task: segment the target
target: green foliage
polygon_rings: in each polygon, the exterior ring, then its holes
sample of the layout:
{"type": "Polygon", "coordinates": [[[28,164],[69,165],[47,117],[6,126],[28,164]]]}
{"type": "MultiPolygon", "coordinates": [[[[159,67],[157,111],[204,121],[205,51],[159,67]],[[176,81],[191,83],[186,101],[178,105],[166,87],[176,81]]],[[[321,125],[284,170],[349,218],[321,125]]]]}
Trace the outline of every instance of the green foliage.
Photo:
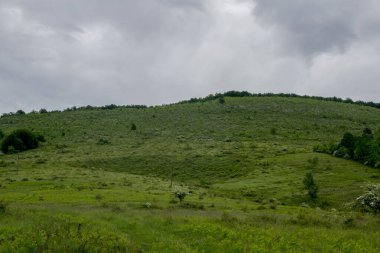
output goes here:
{"type": "Polygon", "coordinates": [[[0,129],[0,142],[1,140],[5,135],[4,132],[0,129]]]}
{"type": "Polygon", "coordinates": [[[310,198],[315,199],[319,196],[317,195],[318,191],[318,186],[316,182],[315,181],[313,173],[310,171],[311,172],[307,172],[303,180],[303,182],[304,186],[307,191],[310,198]]]}
{"type": "Polygon", "coordinates": [[[37,148],[39,144],[38,145],[38,140],[43,141],[45,140],[43,136],[39,135],[35,135],[35,134],[28,130],[23,129],[19,129],[14,131],[3,139],[1,145],[1,149],[4,153],[8,153],[11,150],[19,151],[23,151],[37,148]]]}
{"type": "Polygon", "coordinates": [[[379,213],[380,211],[380,184],[376,185],[368,185],[366,193],[357,198],[354,204],[354,206],[360,208],[361,210],[375,213],[379,213]]]}
{"type": "Polygon", "coordinates": [[[187,193],[182,191],[176,191],[174,194],[177,199],[178,197],[180,204],[181,204],[187,195],[187,193]]]}
{"type": "Polygon", "coordinates": [[[355,156],[354,155],[355,145],[355,137],[350,133],[345,133],[339,145],[341,147],[343,147],[347,149],[347,154],[351,157],[355,156]]]}
{"type": "Polygon", "coordinates": [[[132,123],[131,126],[131,130],[133,131],[137,130],[137,127],[135,123],[132,123]]]}
{"type": "Polygon", "coordinates": [[[219,104],[225,104],[225,98],[223,97],[219,97],[218,102],[219,100],[219,104]]]}
{"type": "Polygon", "coordinates": [[[380,139],[375,139],[371,129],[365,128],[361,136],[355,136],[350,133],[345,133],[339,144],[340,145],[320,146],[316,146],[313,151],[329,153],[335,155],[333,156],[342,157],[348,159],[352,159],[360,162],[366,165],[371,166],[376,168],[380,168],[380,139]],[[332,149],[336,149],[333,152],[332,149]]]}
{"type": "Polygon", "coordinates": [[[25,115],[26,113],[22,110],[18,110],[16,113],[16,115],[25,115]]]}
{"type": "Polygon", "coordinates": [[[41,108],[39,111],[40,114],[44,114],[49,112],[45,109],[45,108],[41,108]]]}

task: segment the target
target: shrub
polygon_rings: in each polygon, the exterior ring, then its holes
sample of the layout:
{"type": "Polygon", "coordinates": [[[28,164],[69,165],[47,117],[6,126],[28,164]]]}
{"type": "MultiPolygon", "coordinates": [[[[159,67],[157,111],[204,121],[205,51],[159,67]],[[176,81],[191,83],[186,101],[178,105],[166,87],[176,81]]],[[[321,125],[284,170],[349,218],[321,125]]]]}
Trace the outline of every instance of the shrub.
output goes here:
{"type": "Polygon", "coordinates": [[[4,132],[0,129],[0,140],[5,136],[4,132]]]}
{"type": "Polygon", "coordinates": [[[143,208],[150,209],[152,206],[153,205],[149,202],[145,202],[147,203],[143,203],[142,206],[143,208]]]}
{"type": "Polygon", "coordinates": [[[131,125],[131,130],[133,131],[137,130],[137,126],[133,123],[131,125]]]}
{"type": "Polygon", "coordinates": [[[16,113],[16,115],[25,115],[25,112],[22,110],[18,110],[16,113]]]}
{"type": "Polygon", "coordinates": [[[14,131],[9,135],[4,138],[1,144],[1,150],[5,153],[9,153],[10,150],[24,151],[26,150],[33,149],[38,147],[38,140],[43,141],[44,141],[44,139],[42,135],[40,135],[36,136],[35,134],[28,130],[23,129],[19,129],[14,131]]]}
{"type": "Polygon", "coordinates": [[[174,193],[175,197],[179,199],[180,204],[182,203],[187,194],[186,192],[178,191],[177,191],[174,193]]]}
{"type": "Polygon", "coordinates": [[[218,100],[220,104],[225,104],[225,100],[224,97],[220,97],[218,100]]]}
{"type": "Polygon", "coordinates": [[[315,181],[313,173],[311,171],[307,173],[306,173],[305,177],[303,181],[305,188],[308,192],[308,195],[311,197],[309,198],[316,199],[317,197],[318,187],[315,181]]]}
{"type": "Polygon", "coordinates": [[[380,184],[376,185],[368,185],[366,193],[356,199],[354,206],[359,208],[363,211],[366,211],[376,213],[380,212],[380,184]]]}

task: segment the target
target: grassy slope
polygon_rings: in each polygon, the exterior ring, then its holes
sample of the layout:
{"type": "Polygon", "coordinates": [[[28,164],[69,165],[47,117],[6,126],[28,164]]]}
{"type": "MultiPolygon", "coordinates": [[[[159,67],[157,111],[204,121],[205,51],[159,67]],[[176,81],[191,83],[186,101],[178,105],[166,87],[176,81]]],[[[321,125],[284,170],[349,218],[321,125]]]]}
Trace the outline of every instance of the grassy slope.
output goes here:
{"type": "Polygon", "coordinates": [[[311,152],[315,144],[338,141],[344,132],[360,133],[365,126],[377,131],[380,121],[380,110],[369,107],[299,98],[256,97],[252,98],[226,98],[226,105],[221,105],[216,102],[174,105],[144,109],[126,109],[65,112],[0,118],[0,128],[8,132],[18,128],[29,128],[42,133],[49,141],[40,148],[20,154],[20,171],[15,170],[15,155],[0,157],[8,166],[0,168],[1,199],[8,202],[6,213],[0,214],[0,250],[11,252],[7,246],[27,249],[63,247],[65,240],[61,238],[47,239],[32,231],[39,230],[46,234],[54,234],[46,221],[46,216],[58,223],[57,234],[65,234],[74,249],[64,249],[75,251],[87,241],[84,247],[88,251],[108,246],[90,238],[104,237],[113,245],[121,245],[115,252],[126,246],[132,250],[199,252],[221,251],[232,252],[282,252],[286,251],[319,252],[377,252],[380,248],[378,240],[380,226],[378,218],[353,212],[345,206],[364,190],[360,187],[372,182],[380,182],[380,171],[349,161],[311,152]],[[321,190],[318,203],[308,203],[312,206],[323,206],[325,210],[304,209],[299,205],[307,200],[302,189],[302,180],[307,170],[307,160],[315,157],[319,159],[316,178],[321,190]],[[189,190],[193,193],[185,199],[190,208],[179,208],[177,204],[169,203],[176,188],[189,190]],[[78,233],[78,223],[83,223],[82,241],[75,241],[73,234],[78,233]],[[175,173],[173,189],[168,188],[171,171],[175,173]],[[16,242],[3,236],[14,230],[16,242]],[[97,234],[91,230],[91,226],[100,226],[104,231],[97,234]],[[25,231],[27,226],[37,228],[21,236],[17,231],[25,231]],[[25,241],[22,236],[28,236],[30,245],[23,245],[16,240],[25,241]],[[96,145],[100,139],[109,140],[109,145],[96,145]],[[144,202],[153,203],[150,209],[141,208],[144,202]],[[137,125],[137,131],[130,131],[132,121],[137,125]],[[269,202],[276,197],[276,205],[269,202]],[[318,245],[321,240],[325,241],[325,245],[318,245]]]}

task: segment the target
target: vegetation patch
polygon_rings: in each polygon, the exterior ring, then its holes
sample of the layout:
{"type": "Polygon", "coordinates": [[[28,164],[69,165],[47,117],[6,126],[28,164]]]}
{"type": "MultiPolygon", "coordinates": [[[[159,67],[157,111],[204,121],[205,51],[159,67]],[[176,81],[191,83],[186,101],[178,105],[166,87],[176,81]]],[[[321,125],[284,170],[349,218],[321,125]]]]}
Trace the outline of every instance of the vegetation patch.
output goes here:
{"type": "Polygon", "coordinates": [[[20,152],[27,150],[34,149],[38,147],[39,146],[39,142],[44,142],[45,138],[41,135],[36,134],[28,130],[24,129],[20,129],[14,131],[10,134],[4,137],[1,143],[1,149],[3,153],[7,153],[20,152]]]}
{"type": "Polygon", "coordinates": [[[380,137],[375,138],[375,137],[370,128],[365,128],[361,136],[355,136],[350,133],[345,133],[339,144],[333,144],[321,146],[316,146],[315,149],[318,152],[322,152],[329,153],[335,156],[354,160],[375,168],[380,168],[380,137]]]}

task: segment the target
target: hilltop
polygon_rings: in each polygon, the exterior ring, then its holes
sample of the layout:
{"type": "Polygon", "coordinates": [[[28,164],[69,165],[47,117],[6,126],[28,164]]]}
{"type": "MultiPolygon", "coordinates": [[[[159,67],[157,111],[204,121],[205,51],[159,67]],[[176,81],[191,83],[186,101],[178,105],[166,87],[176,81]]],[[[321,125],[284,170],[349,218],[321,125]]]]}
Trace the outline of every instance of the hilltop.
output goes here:
{"type": "Polygon", "coordinates": [[[345,132],[360,134],[364,128],[370,128],[376,133],[380,132],[380,111],[375,104],[368,106],[362,103],[280,95],[231,97],[225,94],[221,103],[218,96],[192,100],[170,105],[150,107],[139,106],[103,108],[85,108],[63,111],[10,115],[0,118],[0,128],[6,134],[18,129],[27,129],[43,135],[46,140],[39,148],[17,154],[0,156],[0,199],[5,211],[0,215],[0,236],[8,238],[0,241],[0,249],[9,252],[40,247],[46,250],[68,244],[75,248],[65,250],[74,252],[82,247],[90,253],[108,246],[92,238],[102,237],[119,251],[129,247],[132,251],[165,252],[284,252],[289,251],[322,252],[336,251],[347,252],[377,252],[380,248],[379,240],[380,225],[377,217],[351,210],[347,205],[362,193],[365,185],[380,182],[380,171],[349,160],[313,152],[315,145],[339,142],[345,132]],[[312,159],[317,160],[315,177],[320,189],[318,199],[314,202],[308,198],[303,188],[303,179],[312,159]],[[174,191],[186,191],[185,205],[179,205],[174,198],[174,191]],[[56,239],[56,245],[30,228],[36,228],[56,239]],[[80,241],[72,235],[82,229],[80,241]],[[97,232],[91,231],[91,226],[103,228],[97,232]],[[56,226],[51,227],[46,220],[51,220],[56,226]],[[317,245],[320,240],[326,241],[326,245],[317,245]]]}

